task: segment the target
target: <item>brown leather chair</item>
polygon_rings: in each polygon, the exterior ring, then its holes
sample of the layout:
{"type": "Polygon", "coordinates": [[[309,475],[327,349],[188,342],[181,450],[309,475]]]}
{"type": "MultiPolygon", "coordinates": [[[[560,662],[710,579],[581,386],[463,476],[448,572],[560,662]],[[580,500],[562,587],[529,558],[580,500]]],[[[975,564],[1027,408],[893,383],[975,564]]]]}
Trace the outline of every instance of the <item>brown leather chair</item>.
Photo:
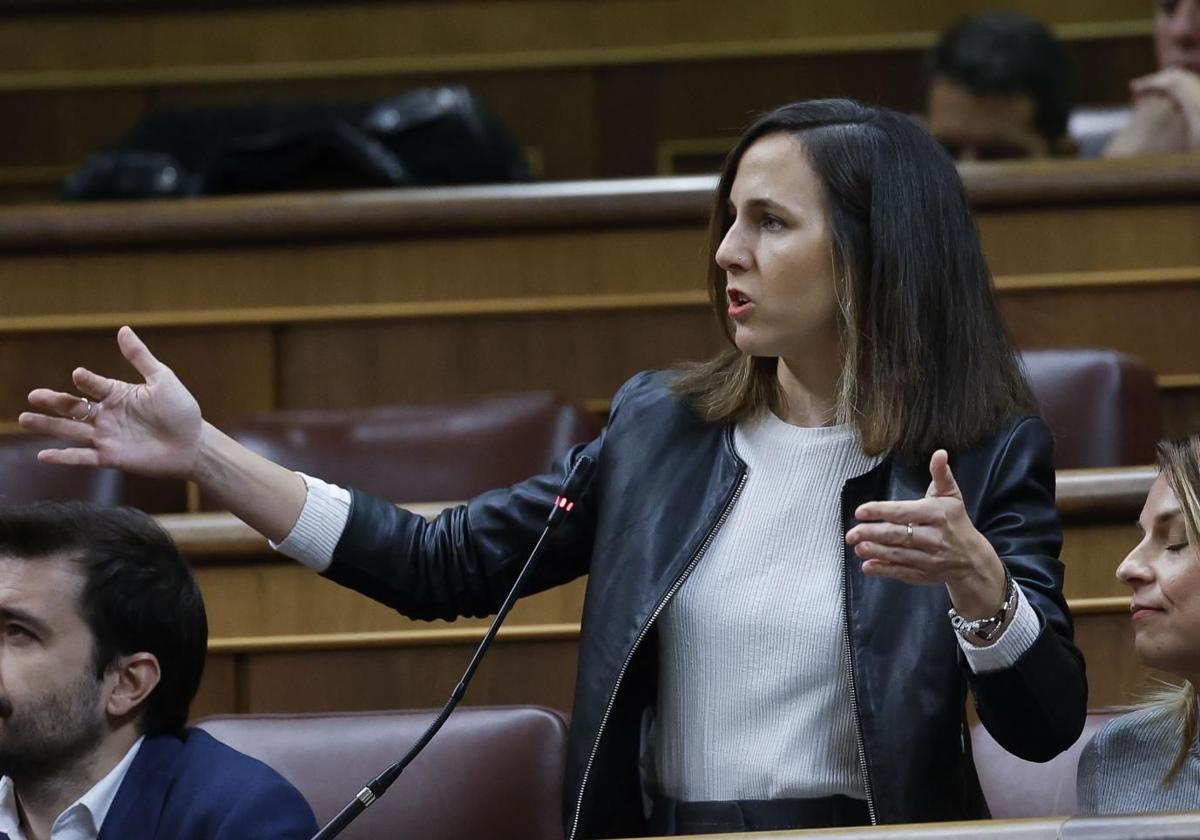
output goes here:
{"type": "MultiPolygon", "coordinates": [[[[392,837],[431,840],[563,840],[561,797],[567,730],[563,716],[552,710],[529,706],[508,707],[464,707],[455,711],[443,728],[384,795],[339,836],[345,840],[379,840],[392,837]]],[[[291,782],[311,804],[320,825],[331,819],[376,775],[407,752],[437,714],[431,711],[219,716],[201,721],[198,725],[223,742],[270,765],[291,782]]]]}
{"type": "Polygon", "coordinates": [[[292,469],[399,502],[428,502],[462,500],[493,488],[506,486],[548,469],[572,445],[591,437],[590,421],[582,411],[544,391],[453,402],[326,410],[289,410],[254,415],[229,424],[225,432],[249,448],[292,469]]]}
{"type": "Polygon", "coordinates": [[[142,478],[126,475],[118,471],[42,464],[37,461],[37,453],[43,449],[62,448],[65,444],[60,440],[52,437],[15,432],[0,434],[0,504],[7,505],[49,501],[81,500],[105,506],[130,505],[151,513],[182,512],[186,510],[186,490],[184,482],[142,478]]]}
{"type": "Polygon", "coordinates": [[[1012,819],[1030,817],[1070,816],[1078,813],[1076,794],[1076,771],[1081,751],[1098,730],[1120,713],[1109,711],[1089,711],[1082,735],[1074,745],[1047,763],[1037,763],[1025,761],[1007,752],[991,737],[979,722],[971,726],[971,734],[975,765],[992,817],[998,819],[1012,819]]]}
{"type": "Polygon", "coordinates": [[[1028,379],[1041,405],[1042,412],[1055,438],[1055,467],[1059,469],[1108,467],[1150,464],[1155,460],[1154,447],[1161,434],[1161,407],[1155,373],[1133,357],[1107,349],[1078,349],[1024,350],[1022,357],[1028,379]]]}

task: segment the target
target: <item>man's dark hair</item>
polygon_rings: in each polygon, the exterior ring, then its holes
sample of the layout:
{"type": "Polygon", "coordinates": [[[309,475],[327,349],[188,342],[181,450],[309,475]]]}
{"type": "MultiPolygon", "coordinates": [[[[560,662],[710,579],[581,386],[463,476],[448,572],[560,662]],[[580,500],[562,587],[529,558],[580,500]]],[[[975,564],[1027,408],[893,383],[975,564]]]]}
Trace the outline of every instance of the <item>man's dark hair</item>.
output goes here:
{"type": "Polygon", "coordinates": [[[1051,143],[1065,134],[1072,105],[1072,74],[1070,62],[1061,44],[1049,30],[1037,20],[1015,12],[995,11],[966,16],[944,33],[929,53],[928,68],[930,80],[945,79],[959,84],[979,95],[1029,95],[1036,104],[1036,127],[1051,143]]]}
{"type": "Polygon", "coordinates": [[[118,656],[148,651],[158,659],[161,679],[144,704],[140,722],[141,731],[148,736],[182,732],[203,671],[207,642],[207,619],[202,597],[191,571],[168,534],[150,516],[131,508],[105,508],[81,502],[64,502],[0,508],[0,554],[31,561],[61,556],[79,564],[86,574],[80,610],[93,635],[93,661],[100,677],[118,656]]]}

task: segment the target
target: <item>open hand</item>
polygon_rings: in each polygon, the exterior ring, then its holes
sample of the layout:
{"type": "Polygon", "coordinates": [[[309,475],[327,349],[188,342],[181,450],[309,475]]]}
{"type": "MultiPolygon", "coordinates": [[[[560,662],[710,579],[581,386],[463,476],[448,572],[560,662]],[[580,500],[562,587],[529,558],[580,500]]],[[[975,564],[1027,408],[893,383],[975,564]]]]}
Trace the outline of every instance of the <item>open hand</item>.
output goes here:
{"type": "Polygon", "coordinates": [[[187,478],[193,471],[199,451],[203,421],[198,403],[170,368],[159,362],[128,325],[119,330],[117,338],[120,351],[145,381],[133,383],[104,377],[81,367],[73,371],[72,379],[81,396],[39,387],[27,397],[34,411],[24,412],[18,418],[22,428],[60,438],[71,445],[67,448],[42,450],[37,457],[41,463],[117,468],[142,475],[187,478]]]}

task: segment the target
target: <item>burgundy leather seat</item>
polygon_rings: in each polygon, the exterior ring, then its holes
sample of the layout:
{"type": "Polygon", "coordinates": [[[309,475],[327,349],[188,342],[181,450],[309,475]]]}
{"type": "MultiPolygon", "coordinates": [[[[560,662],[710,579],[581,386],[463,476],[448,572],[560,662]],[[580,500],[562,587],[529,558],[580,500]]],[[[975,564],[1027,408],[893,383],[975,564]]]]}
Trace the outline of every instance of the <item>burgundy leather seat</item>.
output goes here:
{"type": "Polygon", "coordinates": [[[42,501],[86,501],[105,506],[130,505],[151,513],[182,512],[186,510],[186,490],[184,482],[142,478],[126,475],[116,470],[103,470],[42,464],[37,461],[37,452],[43,449],[62,448],[65,444],[56,438],[19,432],[0,433],[0,505],[24,504],[42,501]]]}
{"type": "MultiPolygon", "coordinates": [[[[456,710],[439,733],[383,796],[339,836],[345,840],[379,840],[393,837],[432,840],[563,840],[561,796],[567,733],[565,720],[555,711],[538,707],[466,707],[456,710]]],[[[238,715],[208,718],[198,724],[219,740],[270,765],[296,786],[312,806],[319,824],[325,824],[376,775],[407,752],[437,714],[431,710],[324,714],[238,715]]]]}
{"type": "Polygon", "coordinates": [[[1055,437],[1055,467],[1059,469],[1090,468],[1154,464],[1154,447],[1161,435],[1161,408],[1155,373],[1132,356],[1105,349],[1073,349],[1025,350],[1022,356],[1028,379],[1041,405],[1043,414],[1055,437]]]}
{"type": "Polygon", "coordinates": [[[1014,756],[1002,748],[978,722],[970,728],[975,763],[992,818],[1007,819],[1076,815],[1078,811],[1076,795],[1076,771],[1081,751],[1098,730],[1120,713],[1108,711],[1089,711],[1082,735],[1074,745],[1047,763],[1028,762],[1014,756]]]}
{"type": "Polygon", "coordinates": [[[572,445],[592,436],[588,417],[576,406],[560,402],[551,393],[535,392],[466,401],[329,410],[289,410],[253,415],[228,425],[225,432],[249,448],[286,466],[344,486],[352,486],[396,502],[428,502],[462,500],[493,488],[506,486],[548,469],[572,445]]]}

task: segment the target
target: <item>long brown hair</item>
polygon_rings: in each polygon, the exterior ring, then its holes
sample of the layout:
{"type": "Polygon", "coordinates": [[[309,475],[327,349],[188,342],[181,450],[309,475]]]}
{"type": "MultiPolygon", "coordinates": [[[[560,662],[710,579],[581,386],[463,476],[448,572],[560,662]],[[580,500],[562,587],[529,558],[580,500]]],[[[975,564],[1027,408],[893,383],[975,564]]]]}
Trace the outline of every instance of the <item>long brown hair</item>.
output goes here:
{"type": "MultiPolygon", "coordinates": [[[[830,363],[841,365],[835,421],[857,425],[867,454],[893,453],[918,460],[940,447],[962,449],[993,432],[1009,417],[1034,409],[1034,401],[996,307],[990,278],[960,178],[951,160],[928,134],[903,115],[845,100],[817,100],[786,105],[759,118],[740,139],[724,163],[710,219],[708,288],[713,309],[731,345],[733,332],[726,316],[726,274],[715,262],[716,252],[732,223],[728,200],[742,155],[758,138],[782,132],[797,138],[822,185],[830,227],[839,307],[838,326],[844,356],[830,363]]],[[[747,356],[734,347],[707,361],[683,366],[674,386],[709,421],[733,421],[767,408],[778,412],[784,399],[777,385],[777,359],[747,356]]]]}
{"type": "MultiPolygon", "coordinates": [[[[1195,552],[1200,551],[1200,435],[1194,435],[1184,440],[1161,442],[1157,448],[1159,468],[1179,503],[1188,539],[1195,552]]],[[[1158,709],[1174,723],[1179,737],[1173,762],[1161,781],[1164,786],[1170,784],[1182,768],[1197,734],[1198,721],[1196,688],[1186,679],[1181,685],[1165,685],[1149,693],[1142,707],[1158,709]]]]}

